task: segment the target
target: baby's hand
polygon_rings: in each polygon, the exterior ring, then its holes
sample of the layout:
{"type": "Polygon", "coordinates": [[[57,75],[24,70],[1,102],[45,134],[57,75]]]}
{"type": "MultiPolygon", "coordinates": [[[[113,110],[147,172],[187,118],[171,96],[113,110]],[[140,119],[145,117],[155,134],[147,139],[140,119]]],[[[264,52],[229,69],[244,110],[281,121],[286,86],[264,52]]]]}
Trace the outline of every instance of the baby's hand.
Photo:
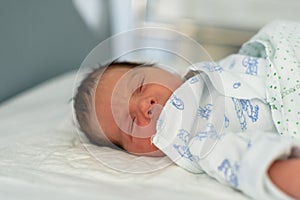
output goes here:
{"type": "Polygon", "coordinates": [[[273,183],[284,192],[289,195],[293,197],[293,198],[300,199],[300,159],[294,159],[282,160],[278,160],[274,162],[271,166],[268,171],[269,176],[273,183]]]}

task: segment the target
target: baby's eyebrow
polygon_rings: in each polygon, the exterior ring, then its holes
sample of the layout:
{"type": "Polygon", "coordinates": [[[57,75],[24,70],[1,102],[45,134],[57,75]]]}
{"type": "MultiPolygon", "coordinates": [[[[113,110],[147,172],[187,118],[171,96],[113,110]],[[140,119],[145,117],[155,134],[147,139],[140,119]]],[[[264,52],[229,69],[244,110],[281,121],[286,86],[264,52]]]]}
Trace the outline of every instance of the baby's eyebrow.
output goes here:
{"type": "Polygon", "coordinates": [[[134,72],[130,74],[129,77],[127,84],[127,89],[131,89],[131,87],[129,87],[133,84],[131,83],[136,79],[134,79],[138,74],[138,72],[134,72]]]}

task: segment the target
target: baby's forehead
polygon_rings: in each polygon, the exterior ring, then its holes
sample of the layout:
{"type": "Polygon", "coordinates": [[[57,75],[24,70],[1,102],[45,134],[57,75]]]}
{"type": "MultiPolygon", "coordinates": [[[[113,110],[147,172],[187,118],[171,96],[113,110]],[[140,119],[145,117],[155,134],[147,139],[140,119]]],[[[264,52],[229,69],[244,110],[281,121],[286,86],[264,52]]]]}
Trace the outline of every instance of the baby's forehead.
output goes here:
{"type": "Polygon", "coordinates": [[[136,68],[131,66],[117,65],[113,65],[111,66],[106,67],[102,75],[103,77],[108,76],[116,76],[117,74],[117,72],[123,72],[125,73],[130,70],[134,68],[136,68]]]}
{"type": "Polygon", "coordinates": [[[111,66],[108,66],[103,72],[100,78],[99,77],[99,81],[114,79],[116,77],[120,78],[128,73],[128,75],[135,71],[136,70],[141,70],[147,72],[147,69],[151,68],[155,69],[153,68],[157,69],[159,67],[155,67],[151,65],[140,65],[136,66],[126,65],[115,65],[111,66]]]}
{"type": "Polygon", "coordinates": [[[95,87],[96,87],[95,89],[99,91],[102,91],[109,88],[109,87],[113,86],[125,75],[132,69],[133,69],[133,67],[120,65],[113,65],[115,66],[110,66],[106,67],[103,71],[99,76],[98,80],[95,87]]]}

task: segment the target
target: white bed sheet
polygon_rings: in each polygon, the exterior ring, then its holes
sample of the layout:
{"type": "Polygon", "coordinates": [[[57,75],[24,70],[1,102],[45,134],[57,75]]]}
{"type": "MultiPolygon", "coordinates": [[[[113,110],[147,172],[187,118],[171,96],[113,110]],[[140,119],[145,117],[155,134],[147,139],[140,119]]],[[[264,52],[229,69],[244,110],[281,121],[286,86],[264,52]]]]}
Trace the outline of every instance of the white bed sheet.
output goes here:
{"type": "MultiPolygon", "coordinates": [[[[244,200],[249,198],[238,192],[221,184],[204,174],[192,174],[173,164],[167,166],[157,171],[145,173],[126,173],[114,170],[102,164],[89,153],[80,141],[71,120],[71,107],[69,100],[72,96],[72,87],[76,72],[70,72],[32,89],[4,103],[0,107],[0,199],[20,199],[24,200],[29,199],[103,199],[107,200],[129,199],[133,200],[148,199],[231,199],[244,200]]],[[[97,147],[97,153],[104,152],[105,159],[123,166],[140,169],[157,161],[150,158],[129,157],[125,154],[113,152],[114,156],[108,156],[114,151],[106,148],[97,147]],[[130,166],[128,159],[133,159],[130,166]]],[[[160,160],[165,165],[167,160],[160,160]]]]}

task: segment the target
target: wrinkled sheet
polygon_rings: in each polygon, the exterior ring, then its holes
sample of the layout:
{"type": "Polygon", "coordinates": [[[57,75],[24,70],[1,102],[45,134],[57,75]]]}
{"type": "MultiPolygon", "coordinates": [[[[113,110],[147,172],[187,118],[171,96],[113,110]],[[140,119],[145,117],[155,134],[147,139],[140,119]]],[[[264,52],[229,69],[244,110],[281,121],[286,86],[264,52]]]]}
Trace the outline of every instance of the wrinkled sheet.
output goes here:
{"type": "Polygon", "coordinates": [[[72,72],[51,80],[4,103],[0,107],[0,199],[8,199],[12,200],[19,199],[46,199],[103,199],[107,200],[128,199],[134,200],[147,199],[231,199],[243,200],[248,198],[241,193],[219,183],[205,174],[192,174],[171,163],[166,159],[158,159],[133,156],[107,148],[97,147],[87,143],[83,144],[79,138],[72,122],[71,105],[72,89],[75,73],[72,72]],[[103,160],[99,161],[86,150],[85,145],[94,147],[98,155],[102,155],[103,160]],[[128,169],[131,173],[114,170],[111,166],[123,166],[123,171],[128,169]],[[156,167],[161,165],[165,165],[160,170],[156,167]]]}

